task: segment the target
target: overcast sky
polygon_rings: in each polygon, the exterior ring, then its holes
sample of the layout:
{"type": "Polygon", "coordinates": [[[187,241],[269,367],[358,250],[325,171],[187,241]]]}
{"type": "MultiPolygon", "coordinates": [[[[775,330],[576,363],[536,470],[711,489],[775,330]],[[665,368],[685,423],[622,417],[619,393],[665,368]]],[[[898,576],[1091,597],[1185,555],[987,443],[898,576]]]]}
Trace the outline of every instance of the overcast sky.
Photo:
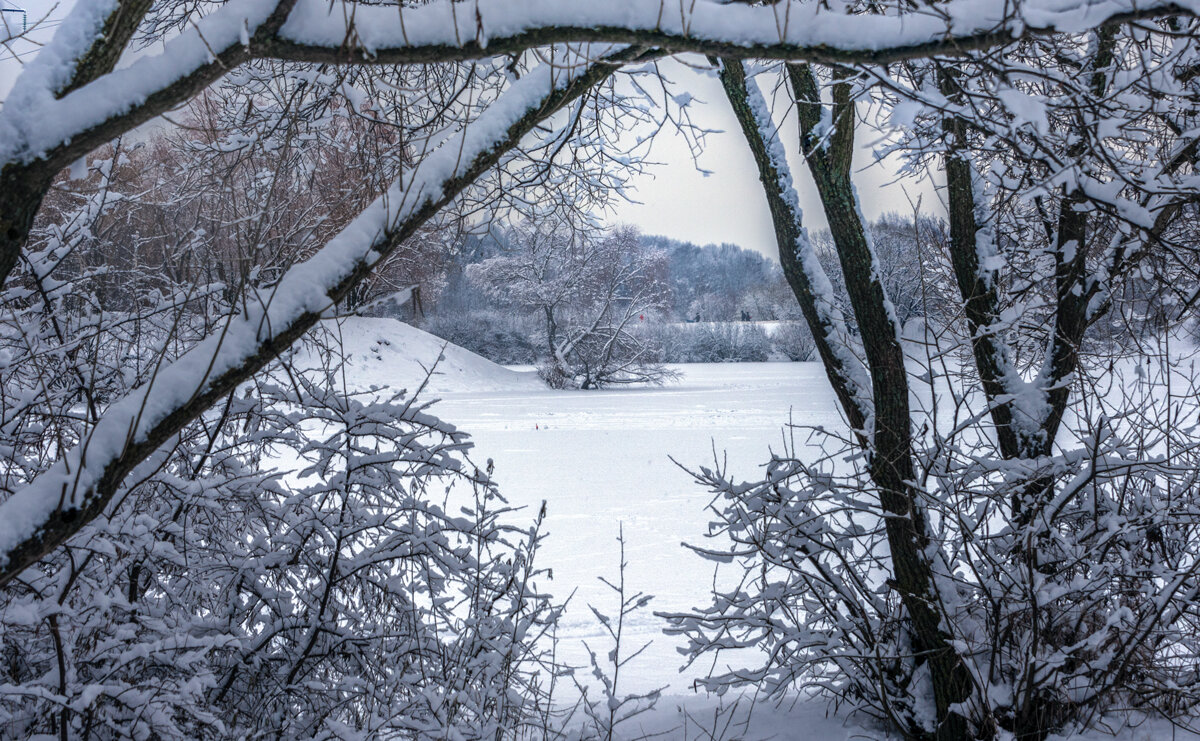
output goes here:
{"type": "MultiPolygon", "coordinates": [[[[54,0],[0,0],[0,40],[19,36],[22,30],[23,19],[27,21],[29,27],[33,29],[28,36],[0,45],[0,96],[6,95],[21,67],[21,62],[32,58],[38,48],[37,43],[43,43],[50,38],[65,12],[66,6],[54,0]],[[18,10],[25,10],[22,15],[18,10]]],[[[74,0],[68,0],[72,5],[74,0]]]]}
{"type": "MultiPolygon", "coordinates": [[[[775,257],[777,251],[769,215],[750,153],[716,78],[680,64],[667,61],[663,67],[677,86],[673,93],[686,91],[696,99],[690,105],[694,122],[701,126],[723,132],[708,135],[705,148],[694,163],[683,137],[669,127],[657,135],[650,158],[657,162],[633,180],[633,196],[640,202],[621,205],[611,217],[614,222],[633,223],[649,234],[659,234],[700,244],[730,242],[775,257]],[[711,172],[706,177],[699,168],[711,172]]],[[[870,219],[888,211],[911,212],[908,197],[921,198],[925,212],[940,213],[935,190],[928,184],[909,179],[896,182],[894,163],[876,164],[868,139],[870,132],[860,130],[855,179],[865,215],[870,219]]],[[[38,45],[50,37],[73,0],[0,0],[0,8],[25,8],[34,33],[0,50],[0,98],[7,94],[23,63],[37,53],[38,45]]],[[[812,184],[800,161],[794,124],[784,127],[783,136],[797,182],[807,227],[814,229],[824,228],[825,222],[812,184]]],[[[19,29],[21,15],[7,12],[0,15],[13,31],[19,29]]],[[[0,39],[8,35],[0,25],[0,39]]]]}
{"type": "MultiPolygon", "coordinates": [[[[697,99],[692,104],[694,119],[702,126],[724,132],[709,136],[695,167],[683,137],[671,129],[662,131],[655,142],[652,159],[663,164],[649,167],[635,182],[637,203],[618,208],[614,219],[639,225],[645,233],[661,234],[702,244],[729,242],[774,256],[777,249],[768,210],[751,154],[717,79],[678,63],[668,64],[667,75],[697,99]],[[707,177],[700,170],[712,171],[707,177]]],[[[860,125],[855,164],[855,182],[868,220],[890,211],[912,213],[909,198],[921,200],[923,213],[943,213],[934,187],[913,178],[898,179],[895,161],[877,162],[869,139],[878,135],[860,125]]],[[[800,156],[796,126],[793,118],[784,124],[782,134],[799,193],[807,228],[822,229],[826,224],[814,186],[800,156]]]]}

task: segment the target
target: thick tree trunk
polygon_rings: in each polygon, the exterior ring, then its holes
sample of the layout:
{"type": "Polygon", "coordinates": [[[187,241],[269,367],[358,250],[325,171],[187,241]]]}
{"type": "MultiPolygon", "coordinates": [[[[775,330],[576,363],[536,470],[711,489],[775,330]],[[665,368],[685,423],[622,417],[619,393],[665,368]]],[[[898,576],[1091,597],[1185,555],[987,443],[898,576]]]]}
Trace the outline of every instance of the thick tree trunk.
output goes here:
{"type": "Polygon", "coordinates": [[[910,485],[916,476],[913,463],[908,379],[898,323],[875,268],[876,262],[850,175],[853,155],[855,112],[848,83],[836,83],[833,92],[832,128],[828,141],[817,140],[822,106],[815,76],[808,65],[793,65],[786,67],[799,112],[803,154],[816,184],[842,267],[845,284],[859,327],[871,374],[875,413],[870,466],[872,479],[879,488],[895,581],[907,611],[918,648],[929,661],[938,721],[937,740],[968,738],[967,720],[952,707],[969,699],[972,689],[971,676],[940,626],[939,597],[933,577],[927,526],[917,493],[910,485]]]}
{"type": "Polygon", "coordinates": [[[55,175],[48,167],[17,167],[13,166],[0,170],[0,238],[0,286],[2,286],[17,264],[34,222],[37,213],[55,175]]]}
{"type": "MultiPolygon", "coordinates": [[[[976,367],[990,410],[999,449],[1005,458],[1017,458],[1030,442],[1022,437],[1014,421],[1012,404],[996,403],[998,399],[1015,391],[1006,373],[1011,361],[1009,348],[999,334],[1000,312],[999,290],[993,272],[980,263],[979,240],[990,238],[981,234],[976,215],[975,177],[966,150],[967,134],[965,121],[958,117],[948,117],[942,123],[947,148],[943,156],[950,232],[949,256],[962,301],[976,367]]],[[[939,70],[939,80],[942,93],[950,97],[956,88],[947,70],[939,70]]],[[[1036,426],[1035,420],[1027,420],[1026,426],[1036,426]]]]}

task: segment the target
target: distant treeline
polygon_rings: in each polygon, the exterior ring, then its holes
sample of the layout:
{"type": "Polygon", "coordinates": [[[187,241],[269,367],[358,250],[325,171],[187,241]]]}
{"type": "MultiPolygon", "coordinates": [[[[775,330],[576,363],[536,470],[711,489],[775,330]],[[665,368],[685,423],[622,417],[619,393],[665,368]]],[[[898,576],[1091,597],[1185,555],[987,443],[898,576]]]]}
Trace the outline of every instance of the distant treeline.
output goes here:
{"type": "MultiPolygon", "coordinates": [[[[660,235],[637,235],[636,240],[626,241],[622,260],[642,262],[641,279],[654,281],[654,308],[639,314],[634,328],[649,344],[650,355],[658,362],[701,362],[809,359],[813,345],[796,300],[776,259],[732,243],[701,245],[660,235]],[[709,327],[697,332],[680,332],[677,323],[739,323],[763,321],[783,322],[769,334],[754,326],[709,327]]],[[[465,235],[425,292],[427,311],[420,326],[454,343],[501,363],[538,363],[548,354],[544,310],[527,303],[515,306],[509,290],[482,290],[478,266],[525,251],[519,228],[501,224],[485,234],[465,235]]],[[[928,263],[936,260],[946,227],[940,220],[887,214],[870,225],[877,252],[880,277],[902,322],[923,316],[936,305],[942,286],[930,285],[927,277],[946,274],[928,263]]],[[[839,267],[828,232],[816,232],[810,237],[834,284],[836,300],[846,303],[839,267]]],[[[542,243],[529,258],[531,271],[550,259],[553,249],[542,243]]],[[[580,234],[557,234],[563,254],[570,256],[580,234]]],[[[571,305],[570,297],[562,297],[561,309],[571,305]]]]}

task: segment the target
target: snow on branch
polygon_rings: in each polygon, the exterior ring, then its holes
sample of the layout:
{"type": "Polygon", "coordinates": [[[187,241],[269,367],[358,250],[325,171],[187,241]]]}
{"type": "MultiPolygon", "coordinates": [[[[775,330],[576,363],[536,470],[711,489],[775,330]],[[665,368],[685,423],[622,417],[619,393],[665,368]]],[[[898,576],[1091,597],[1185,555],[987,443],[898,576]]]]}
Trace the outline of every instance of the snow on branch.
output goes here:
{"type": "Polygon", "coordinates": [[[833,286],[810,243],[784,149],[767,103],[757,85],[746,77],[740,63],[726,59],[722,72],[722,80],[731,103],[756,160],[776,230],[781,260],[797,295],[832,384],[853,427],[869,435],[873,425],[874,411],[871,380],[856,353],[854,340],[836,300],[833,286]]]}
{"type": "Polygon", "coordinates": [[[249,47],[252,39],[281,3],[276,0],[234,0],[165,43],[160,53],[142,57],[129,66],[110,72],[58,99],[57,94],[64,77],[68,77],[76,59],[85,54],[103,14],[91,10],[92,3],[78,3],[46,50],[38,54],[18,79],[0,111],[0,163],[29,162],[68,147],[54,159],[75,159],[110,139],[178,105],[237,65],[251,58],[249,47]],[[93,30],[92,37],[74,30],[81,26],[93,30]]]}
{"type": "Polygon", "coordinates": [[[180,35],[167,41],[159,54],[145,56],[58,99],[52,94],[89,37],[78,29],[95,27],[104,4],[80,3],[50,47],[22,75],[0,114],[0,162],[27,162],[64,147],[59,157],[71,161],[99,144],[176,106],[235,66],[257,57],[324,63],[405,64],[486,58],[558,43],[585,42],[646,45],[674,52],[697,52],[735,58],[771,58],[839,64],[880,63],[988,48],[1031,35],[1083,31],[1111,22],[1164,15],[1195,15],[1199,0],[1110,0],[1082,5],[1074,0],[1029,0],[1016,4],[994,0],[958,0],[897,13],[851,14],[847,3],[785,2],[763,6],[677,0],[615,0],[603,3],[580,3],[557,0],[478,0],[469,4],[444,0],[413,8],[362,5],[346,0],[298,0],[280,27],[272,21],[291,4],[274,0],[234,0],[195,22],[180,35]]]}
{"type": "Polygon", "coordinates": [[[692,51],[738,57],[779,58],[826,62],[881,62],[989,47],[1030,34],[1084,31],[1112,21],[1151,15],[1196,13],[1193,1],[1136,3],[1125,0],[1084,3],[1073,0],[1027,0],[1017,4],[992,0],[962,0],[889,10],[884,7],[871,14],[857,13],[854,3],[783,2],[761,5],[689,0],[612,0],[602,3],[578,3],[559,0],[480,0],[470,3],[441,1],[414,8],[358,5],[347,1],[301,0],[280,33],[280,42],[292,42],[291,54],[319,54],[317,50],[358,48],[365,58],[425,48],[431,55],[456,49],[501,53],[557,42],[596,41],[651,44],[674,51],[692,51]]]}

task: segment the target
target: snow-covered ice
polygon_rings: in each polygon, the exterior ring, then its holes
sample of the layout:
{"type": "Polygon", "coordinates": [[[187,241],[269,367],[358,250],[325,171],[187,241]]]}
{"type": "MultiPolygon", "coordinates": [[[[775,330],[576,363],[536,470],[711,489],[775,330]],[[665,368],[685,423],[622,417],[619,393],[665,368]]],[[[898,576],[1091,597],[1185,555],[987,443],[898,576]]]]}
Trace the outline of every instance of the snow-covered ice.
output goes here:
{"type": "MultiPolygon", "coordinates": [[[[583,661],[587,656],[574,647],[582,637],[599,640],[600,628],[585,608],[589,601],[602,609],[615,610],[614,600],[596,577],[615,577],[618,563],[617,528],[624,522],[630,586],[656,596],[651,608],[675,612],[708,603],[712,567],[681,546],[682,541],[700,542],[707,528],[709,495],[670,459],[691,466],[712,464],[714,449],[736,469],[748,470],[768,460],[770,445],[778,446],[790,411],[809,422],[836,425],[840,421],[822,372],[816,364],[755,363],[682,365],[683,380],[667,387],[602,391],[464,392],[445,394],[435,413],[473,435],[477,459],[493,458],[501,490],[512,502],[535,507],[546,500],[550,535],[542,554],[542,565],[554,568],[554,592],[562,597],[578,589],[565,621],[564,647],[569,658],[583,661]]],[[[696,671],[677,674],[681,659],[672,640],[660,634],[661,623],[647,611],[634,623],[630,649],[651,638],[656,642],[637,662],[630,689],[649,689],[663,684],[682,689],[696,671]]]]}

